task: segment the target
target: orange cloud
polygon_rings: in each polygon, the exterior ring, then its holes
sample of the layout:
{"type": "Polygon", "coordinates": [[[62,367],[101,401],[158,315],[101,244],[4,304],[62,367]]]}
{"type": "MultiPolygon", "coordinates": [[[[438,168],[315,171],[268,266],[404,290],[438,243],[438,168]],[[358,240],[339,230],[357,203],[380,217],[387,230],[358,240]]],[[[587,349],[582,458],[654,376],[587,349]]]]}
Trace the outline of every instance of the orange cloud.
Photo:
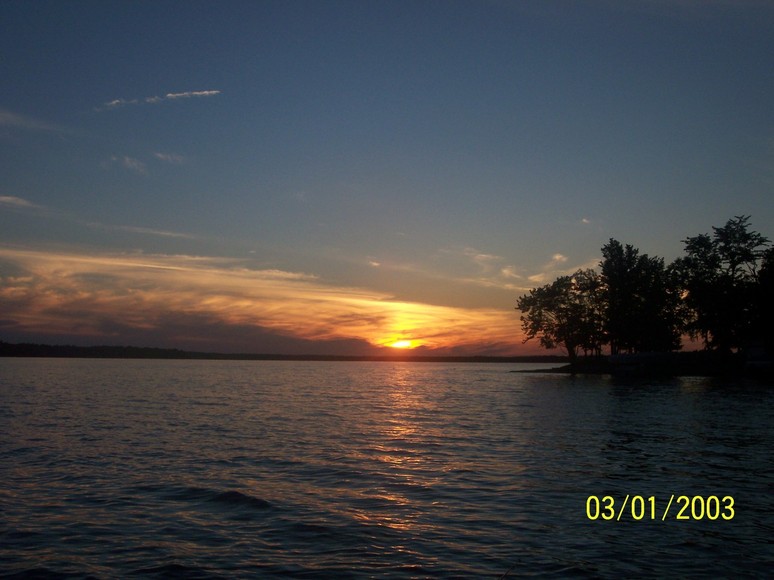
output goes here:
{"type": "Polygon", "coordinates": [[[188,256],[131,254],[101,255],[0,248],[0,261],[10,264],[14,275],[0,277],[0,303],[6,328],[12,327],[16,333],[89,336],[107,342],[148,335],[164,336],[168,344],[206,344],[217,337],[244,337],[230,343],[231,348],[255,352],[250,336],[277,336],[303,341],[343,341],[375,348],[410,339],[412,347],[423,347],[441,352],[515,354],[524,352],[518,316],[512,309],[462,308],[395,300],[390,295],[371,290],[327,284],[314,275],[271,269],[249,269],[239,260],[188,256]]]}

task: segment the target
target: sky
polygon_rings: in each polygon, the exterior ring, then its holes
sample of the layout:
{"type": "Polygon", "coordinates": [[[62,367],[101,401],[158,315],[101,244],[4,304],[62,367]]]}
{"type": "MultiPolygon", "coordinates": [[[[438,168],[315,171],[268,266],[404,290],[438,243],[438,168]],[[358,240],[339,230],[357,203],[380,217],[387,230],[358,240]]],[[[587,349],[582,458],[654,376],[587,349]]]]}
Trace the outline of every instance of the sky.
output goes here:
{"type": "Polygon", "coordinates": [[[519,296],[562,275],[599,264],[601,247],[612,237],[670,261],[682,254],[684,238],[707,232],[736,215],[750,215],[753,229],[774,239],[774,2],[766,0],[454,0],[46,1],[0,2],[0,341],[150,346],[210,351],[297,354],[390,354],[396,350],[445,355],[513,355],[541,353],[536,341],[525,342],[515,305],[519,296]]]}

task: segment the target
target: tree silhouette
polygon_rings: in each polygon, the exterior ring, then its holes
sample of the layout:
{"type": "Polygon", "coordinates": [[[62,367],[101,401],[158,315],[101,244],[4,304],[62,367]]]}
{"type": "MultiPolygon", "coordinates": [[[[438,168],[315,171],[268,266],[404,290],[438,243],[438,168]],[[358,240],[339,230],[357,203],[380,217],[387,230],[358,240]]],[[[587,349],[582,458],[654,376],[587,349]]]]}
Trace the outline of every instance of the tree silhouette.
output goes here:
{"type": "Polygon", "coordinates": [[[538,288],[531,289],[529,294],[520,297],[516,308],[521,311],[522,327],[526,335],[525,342],[538,336],[541,345],[549,349],[561,346],[566,350],[571,361],[576,362],[579,350],[599,354],[604,341],[600,321],[601,304],[599,276],[592,270],[579,270],[571,276],[561,276],[552,283],[538,288]]]}
{"type": "Polygon", "coordinates": [[[607,343],[607,337],[604,325],[604,287],[602,279],[594,269],[580,269],[572,275],[573,291],[575,295],[577,326],[579,333],[579,348],[583,350],[585,356],[590,354],[598,356],[602,354],[602,347],[607,343]]]}
{"type": "Polygon", "coordinates": [[[693,338],[702,338],[706,348],[726,354],[752,344],[763,344],[770,352],[774,351],[772,332],[774,325],[774,251],[767,238],[750,229],[749,216],[736,216],[721,227],[713,227],[713,235],[702,234],[684,239],[685,255],[666,267],[663,258],[641,254],[637,248],[611,238],[602,248],[601,274],[591,270],[579,270],[570,276],[561,276],[550,284],[534,289],[518,299],[517,309],[522,312],[521,319],[526,341],[537,337],[545,348],[564,347],[573,363],[580,353],[600,355],[604,345],[609,345],[611,354],[645,352],[666,352],[681,348],[681,335],[687,333],[693,338]]]}
{"type": "Polygon", "coordinates": [[[624,246],[612,238],[602,249],[603,259],[600,265],[605,307],[604,322],[612,354],[623,352],[669,351],[680,348],[680,334],[679,297],[674,288],[670,271],[665,267],[663,258],[651,257],[628,244],[624,246]]]}
{"type": "Polygon", "coordinates": [[[759,272],[769,240],[757,232],[749,230],[749,216],[736,216],[721,227],[713,227],[713,235],[701,234],[684,240],[686,256],[677,259],[674,264],[674,270],[678,277],[684,300],[690,314],[686,329],[693,338],[702,337],[706,347],[726,353],[745,344],[753,336],[756,323],[756,295],[759,291],[759,272]]]}
{"type": "Polygon", "coordinates": [[[762,265],[758,273],[758,282],[756,294],[755,293],[753,338],[763,344],[770,353],[774,353],[774,248],[768,248],[764,253],[762,260],[762,265]]]}

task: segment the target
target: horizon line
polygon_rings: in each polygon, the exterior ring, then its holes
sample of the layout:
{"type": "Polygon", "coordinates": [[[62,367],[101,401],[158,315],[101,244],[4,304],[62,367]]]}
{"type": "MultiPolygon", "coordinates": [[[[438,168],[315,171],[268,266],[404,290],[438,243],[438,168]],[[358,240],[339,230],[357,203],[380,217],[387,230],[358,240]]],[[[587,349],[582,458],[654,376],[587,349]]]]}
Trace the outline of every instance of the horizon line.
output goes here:
{"type": "Polygon", "coordinates": [[[519,355],[477,355],[375,354],[354,355],[342,354],[315,354],[311,353],[295,354],[267,353],[227,353],[192,351],[174,348],[104,345],[87,346],[34,343],[11,343],[0,340],[0,357],[41,358],[94,358],[159,359],[202,360],[273,360],[367,362],[483,362],[558,362],[568,360],[568,356],[547,354],[519,355]]]}

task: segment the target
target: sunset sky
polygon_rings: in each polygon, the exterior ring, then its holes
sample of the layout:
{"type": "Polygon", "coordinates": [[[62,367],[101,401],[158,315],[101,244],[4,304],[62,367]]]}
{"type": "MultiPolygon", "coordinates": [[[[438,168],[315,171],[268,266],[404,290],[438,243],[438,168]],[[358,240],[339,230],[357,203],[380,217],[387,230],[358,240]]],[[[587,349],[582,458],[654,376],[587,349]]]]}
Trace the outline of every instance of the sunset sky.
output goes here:
{"type": "Polygon", "coordinates": [[[428,354],[528,354],[540,351],[536,343],[523,344],[516,302],[520,295],[561,275],[599,263],[601,246],[612,237],[670,261],[681,254],[683,238],[710,231],[736,215],[751,215],[752,228],[774,238],[774,2],[766,0],[586,0],[120,1],[14,1],[0,3],[0,341],[172,347],[223,352],[370,354],[394,344],[428,354]]]}

